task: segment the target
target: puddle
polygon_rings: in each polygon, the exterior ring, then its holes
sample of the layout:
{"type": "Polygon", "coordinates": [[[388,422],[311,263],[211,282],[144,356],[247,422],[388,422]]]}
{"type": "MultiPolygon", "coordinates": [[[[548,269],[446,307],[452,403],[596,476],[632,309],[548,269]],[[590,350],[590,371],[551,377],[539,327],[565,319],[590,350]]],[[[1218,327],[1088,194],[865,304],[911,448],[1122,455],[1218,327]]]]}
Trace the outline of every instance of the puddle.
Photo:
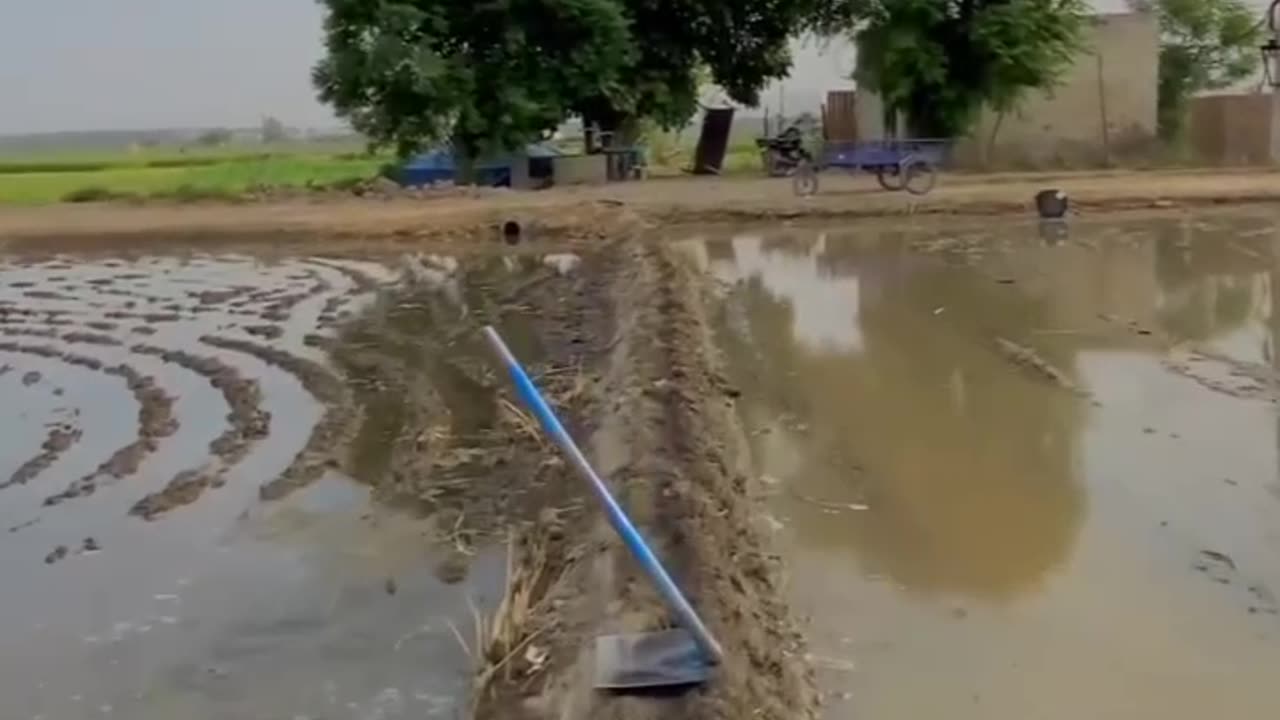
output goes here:
{"type": "Polygon", "coordinates": [[[1262,718],[1280,703],[1270,669],[1280,664],[1280,427],[1275,408],[1280,269],[1271,250],[1280,233],[1272,218],[1214,217],[1077,224],[1067,240],[1044,243],[1029,223],[998,233],[983,227],[981,247],[955,242],[960,232],[908,238],[846,233],[737,236],[693,242],[690,249],[723,290],[715,315],[719,341],[743,395],[739,405],[759,471],[764,475],[796,610],[811,617],[810,637],[830,716],[1006,718],[1198,718],[1215,712],[1262,718]],[[1000,340],[1031,350],[1035,367],[1011,361],[1000,340]],[[1200,376],[1251,383],[1248,393],[1202,381],[1200,376]],[[1201,369],[1181,373],[1175,363],[1190,352],[1201,369]],[[1065,382],[1053,383],[1036,367],[1052,368],[1065,382]],[[935,250],[912,253],[908,240],[935,250]]]}
{"type": "MultiPolygon", "coordinates": [[[[474,607],[492,610],[502,589],[506,550],[472,549],[466,584],[445,584],[434,574],[443,557],[423,521],[387,510],[362,486],[330,469],[280,502],[259,503],[262,485],[296,470],[329,437],[317,432],[351,409],[342,396],[343,383],[324,349],[343,319],[375,302],[378,289],[399,279],[399,272],[377,263],[327,258],[260,259],[235,254],[116,258],[57,257],[0,261],[0,519],[0,564],[8,573],[0,593],[0,691],[8,718],[379,718],[454,717],[470,685],[469,661],[449,623],[469,634],[474,607]],[[148,522],[129,514],[137,504],[179,486],[148,522]],[[103,461],[127,447],[134,462],[107,466],[103,461]]],[[[455,381],[446,354],[418,367],[455,381]]],[[[461,423],[484,421],[458,412],[461,423]]]]}

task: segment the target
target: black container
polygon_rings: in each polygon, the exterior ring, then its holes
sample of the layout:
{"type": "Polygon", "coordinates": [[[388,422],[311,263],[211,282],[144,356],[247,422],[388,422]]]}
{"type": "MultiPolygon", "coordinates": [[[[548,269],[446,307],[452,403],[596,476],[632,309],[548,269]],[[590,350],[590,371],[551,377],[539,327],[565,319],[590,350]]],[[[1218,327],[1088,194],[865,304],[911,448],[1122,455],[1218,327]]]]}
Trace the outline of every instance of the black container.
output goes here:
{"type": "Polygon", "coordinates": [[[1065,216],[1069,207],[1069,202],[1065,193],[1056,189],[1048,189],[1040,192],[1035,196],[1036,205],[1039,216],[1044,219],[1059,219],[1065,216]]]}

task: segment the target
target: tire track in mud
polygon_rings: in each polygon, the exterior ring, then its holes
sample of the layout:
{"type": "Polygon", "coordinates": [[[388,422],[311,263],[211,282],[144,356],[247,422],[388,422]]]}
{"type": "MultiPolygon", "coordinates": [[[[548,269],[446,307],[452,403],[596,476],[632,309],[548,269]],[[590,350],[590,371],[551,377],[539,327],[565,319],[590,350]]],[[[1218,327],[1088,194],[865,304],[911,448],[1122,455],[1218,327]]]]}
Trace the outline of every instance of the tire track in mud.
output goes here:
{"type": "Polygon", "coordinates": [[[0,483],[0,491],[15,485],[25,485],[53,464],[82,437],[82,430],[71,423],[59,422],[50,429],[41,445],[41,452],[25,462],[6,480],[0,483]]]}
{"type": "Polygon", "coordinates": [[[344,383],[329,370],[319,363],[299,357],[285,350],[245,340],[205,334],[200,339],[201,343],[217,348],[247,354],[294,376],[302,385],[324,408],[322,417],[312,430],[307,443],[290,464],[280,475],[262,485],[259,491],[260,498],[264,500],[279,499],[319,478],[327,468],[339,466],[339,455],[351,441],[355,426],[353,419],[355,409],[351,396],[344,383]]]}
{"type": "Polygon", "coordinates": [[[138,344],[131,347],[131,352],[158,358],[164,362],[176,365],[205,378],[209,384],[221,393],[230,410],[225,417],[228,427],[210,443],[208,450],[214,462],[179,472],[162,489],[144,496],[131,507],[129,513],[150,521],[172,509],[194,503],[208,488],[218,488],[225,485],[227,472],[247,455],[255,443],[269,437],[271,414],[261,408],[261,392],[258,380],[242,376],[236,368],[216,358],[147,344],[138,344]]]}
{"type": "Polygon", "coordinates": [[[342,275],[352,284],[346,292],[334,294],[326,300],[317,317],[317,329],[325,329],[335,327],[344,317],[343,309],[356,297],[375,292],[384,287],[386,283],[381,282],[363,270],[335,261],[318,258],[310,258],[305,263],[342,275]]]}
{"type": "MultiPolygon", "coordinates": [[[[210,312],[260,317],[272,323],[296,322],[298,305],[331,292],[316,318],[304,318],[317,330],[338,324],[340,310],[355,297],[375,290],[385,284],[364,270],[336,261],[305,259],[301,270],[282,277],[276,269],[270,279],[256,269],[243,269],[255,282],[238,282],[233,274],[222,287],[186,289],[175,286],[171,295],[148,294],[138,287],[121,287],[121,280],[158,278],[160,282],[202,284],[201,278],[178,277],[171,269],[93,277],[63,278],[64,292],[38,289],[53,282],[48,278],[8,283],[23,290],[20,297],[0,300],[0,334],[120,348],[173,364],[206,378],[228,403],[227,428],[209,444],[210,457],[202,465],[179,472],[162,489],[142,497],[129,512],[150,520],[170,509],[195,502],[208,489],[225,485],[229,471],[269,434],[270,415],[262,409],[259,382],[214,357],[143,342],[131,345],[118,334],[153,335],[158,324],[193,322],[210,312]],[[23,307],[34,301],[47,301],[53,308],[23,307]],[[130,320],[141,323],[129,328],[119,323],[130,320]],[[338,275],[350,281],[344,289],[338,275]],[[76,307],[57,306],[76,302],[76,307]]],[[[199,339],[209,346],[250,355],[297,378],[309,394],[323,405],[324,413],[301,450],[281,476],[266,481],[258,492],[263,499],[279,498],[319,477],[326,467],[339,466],[336,456],[354,437],[356,409],[345,383],[324,366],[270,346],[228,337],[210,335],[199,339]]],[[[140,410],[138,439],[114,453],[95,470],[44,501],[48,507],[95,493],[103,476],[122,477],[136,472],[141,460],[156,449],[156,439],[176,432],[176,420],[172,419],[172,397],[166,401],[166,420],[140,410]]],[[[46,358],[56,352],[83,366],[121,377],[142,407],[154,407],[164,392],[135,371],[55,348],[29,346],[46,358]]],[[[242,326],[235,331],[270,341],[285,334],[278,324],[242,326]]],[[[44,451],[25,466],[24,482],[52,462],[44,451]]],[[[334,341],[327,335],[308,333],[302,344],[329,349],[334,341]]],[[[51,436],[45,443],[54,448],[65,441],[51,436]]],[[[102,267],[125,267],[113,261],[102,267]]]]}
{"type": "MultiPolygon", "coordinates": [[[[69,484],[63,491],[46,497],[42,503],[47,507],[58,505],[68,500],[93,494],[104,475],[119,480],[135,473],[144,458],[157,448],[159,439],[170,436],[178,430],[179,424],[172,414],[174,399],[155,383],[153,379],[143,375],[127,364],[108,365],[98,358],[61,349],[52,345],[35,345],[9,341],[1,341],[0,351],[26,354],[47,359],[57,359],[67,364],[121,378],[139,405],[137,437],[134,441],[118,449],[94,470],[69,484]]],[[[62,444],[60,439],[53,444],[62,444]]]]}
{"type": "MultiPolygon", "coordinates": [[[[133,353],[156,358],[202,376],[221,393],[230,409],[226,417],[228,428],[210,443],[209,450],[214,462],[180,472],[160,491],[146,495],[131,508],[131,513],[149,520],[170,509],[195,502],[204,489],[225,485],[225,472],[248,453],[253,443],[266,437],[269,432],[270,414],[261,409],[261,393],[256,380],[242,377],[237,369],[215,358],[144,344],[137,344],[128,349],[133,353]]],[[[105,473],[118,478],[135,473],[143,458],[158,447],[153,438],[166,437],[177,431],[177,420],[169,428],[166,421],[152,413],[143,413],[139,439],[116,453],[93,474],[83,477],[45,501],[46,506],[56,505],[73,498],[93,494],[97,488],[97,477],[105,473]]],[[[144,408],[152,407],[160,389],[153,386],[154,381],[123,365],[107,367],[98,359],[63,351],[61,358],[65,361],[123,377],[144,408]]],[[[16,330],[0,327],[0,333],[56,338],[65,342],[122,347],[123,342],[102,334],[74,331],[60,335],[47,329],[23,328],[16,330]]],[[[30,351],[45,356],[57,349],[49,346],[30,351]]],[[[171,413],[172,402],[169,398],[165,413],[171,413]]],[[[49,460],[38,465],[41,470],[53,461],[49,460]]]]}

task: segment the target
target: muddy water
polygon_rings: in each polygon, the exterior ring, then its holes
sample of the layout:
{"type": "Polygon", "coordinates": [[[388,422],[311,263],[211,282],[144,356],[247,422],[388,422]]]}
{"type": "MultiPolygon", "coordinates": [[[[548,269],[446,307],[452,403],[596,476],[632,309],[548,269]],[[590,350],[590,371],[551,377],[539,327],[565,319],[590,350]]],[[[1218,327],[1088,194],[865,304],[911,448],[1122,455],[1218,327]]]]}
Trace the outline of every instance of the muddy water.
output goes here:
{"type": "Polygon", "coordinates": [[[366,718],[451,717],[466,699],[471,666],[451,626],[469,634],[474,607],[491,608],[502,585],[504,553],[474,550],[466,584],[445,584],[432,572],[440,557],[423,522],[373,503],[365,487],[334,471],[278,503],[259,503],[259,488],[291,467],[330,408],[279,356],[239,350],[245,341],[336,374],[322,347],[339,321],[370,303],[379,287],[396,280],[400,270],[373,263],[314,258],[265,261],[244,255],[10,258],[0,260],[0,377],[0,688],[5,718],[366,718]],[[216,478],[193,497],[180,498],[147,521],[129,514],[139,501],[166,488],[185,473],[216,478]]]}
{"type": "Polygon", "coordinates": [[[1152,218],[1075,226],[1066,241],[1045,243],[1034,226],[854,233],[782,232],[700,240],[694,253],[724,292],[717,313],[720,344],[744,393],[740,407],[757,467],[771,491],[769,523],[778,531],[795,608],[809,617],[812,649],[832,718],[1200,718],[1210,715],[1266,717],[1280,705],[1274,670],[1280,666],[1280,371],[1280,225],[1274,217],[1215,216],[1192,219],[1152,218]]]}

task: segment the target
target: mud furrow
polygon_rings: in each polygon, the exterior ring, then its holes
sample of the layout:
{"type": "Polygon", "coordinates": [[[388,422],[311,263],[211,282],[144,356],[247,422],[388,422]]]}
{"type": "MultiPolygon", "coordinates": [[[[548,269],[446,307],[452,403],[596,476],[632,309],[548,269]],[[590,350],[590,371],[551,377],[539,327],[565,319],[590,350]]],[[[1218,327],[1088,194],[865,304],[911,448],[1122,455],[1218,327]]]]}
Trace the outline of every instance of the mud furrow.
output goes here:
{"type": "Polygon", "coordinates": [[[201,342],[212,347],[248,354],[285,371],[298,378],[304,388],[325,406],[323,416],[313,429],[305,446],[281,475],[260,487],[260,498],[267,500],[281,498],[319,478],[326,468],[339,465],[338,454],[350,443],[354,430],[352,419],[355,414],[350,394],[341,380],[321,364],[301,358],[286,351],[248,341],[218,336],[207,335],[200,338],[201,342]]]}
{"type": "Polygon", "coordinates": [[[230,410],[227,416],[228,428],[210,443],[210,451],[216,460],[211,466],[185,470],[174,476],[162,489],[146,495],[131,507],[130,514],[149,521],[173,509],[195,503],[207,489],[225,486],[227,472],[248,453],[254,442],[268,438],[271,419],[270,413],[261,409],[261,392],[257,381],[240,375],[239,371],[216,358],[142,344],[132,347],[133,352],[159,357],[166,362],[176,364],[205,377],[211,385],[221,392],[230,410]]]}
{"type": "Polygon", "coordinates": [[[94,471],[73,482],[61,492],[45,498],[44,505],[52,507],[68,500],[94,494],[103,475],[119,480],[136,473],[143,460],[158,447],[158,440],[173,435],[180,426],[172,414],[174,399],[155,383],[153,378],[143,375],[127,364],[105,366],[98,358],[66,352],[50,347],[28,347],[29,351],[49,357],[57,357],[70,364],[81,366],[123,379],[139,405],[138,418],[138,438],[115,452],[94,471]]]}
{"type": "Polygon", "coordinates": [[[174,350],[147,344],[137,344],[130,348],[132,352],[157,357],[165,362],[177,365],[205,377],[212,386],[221,392],[230,409],[226,417],[229,428],[209,444],[210,453],[225,463],[234,464],[247,454],[253,442],[268,437],[271,417],[270,413],[261,409],[261,394],[258,382],[254,379],[244,377],[233,367],[216,358],[197,355],[181,350],[174,350]]]}

